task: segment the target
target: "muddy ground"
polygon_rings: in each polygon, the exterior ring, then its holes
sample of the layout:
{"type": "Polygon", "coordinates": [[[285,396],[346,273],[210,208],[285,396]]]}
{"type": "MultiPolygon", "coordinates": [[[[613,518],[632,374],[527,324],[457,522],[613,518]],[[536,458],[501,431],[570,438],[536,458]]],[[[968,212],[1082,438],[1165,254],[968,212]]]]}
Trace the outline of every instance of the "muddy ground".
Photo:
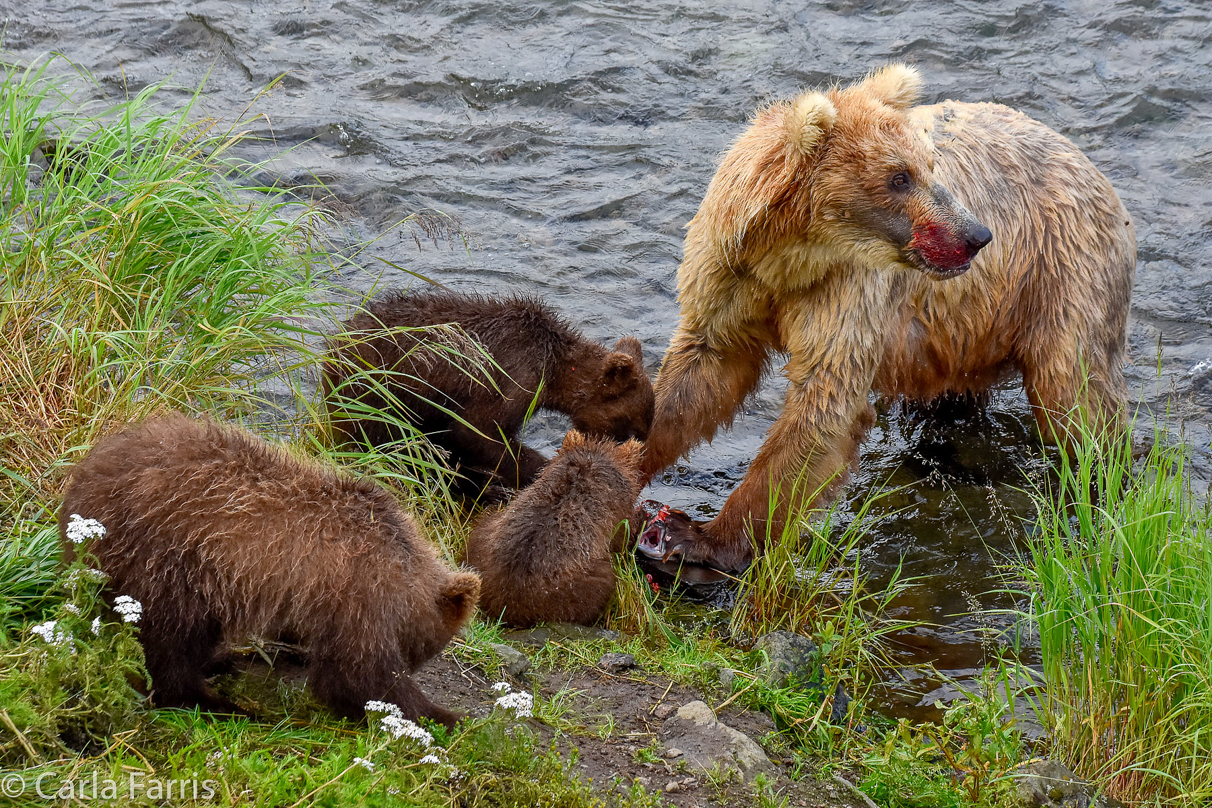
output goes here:
{"type": "MultiPolygon", "coordinates": [[[[684,704],[702,700],[716,711],[720,721],[759,743],[778,771],[771,784],[778,800],[791,808],[869,808],[870,804],[844,784],[815,769],[793,775],[793,762],[780,747],[774,722],[765,714],[744,709],[717,693],[707,694],[638,669],[615,673],[589,666],[524,674],[522,680],[512,680],[499,670],[488,671],[460,661],[450,649],[426,665],[414,678],[433,701],[480,719],[489,715],[499,694],[492,690],[493,683],[509,680],[515,690],[531,690],[545,702],[556,699],[561,708],[556,728],[535,718],[525,720],[541,739],[554,745],[566,757],[576,753],[576,772],[609,804],[612,793],[637,783],[663,794],[664,804],[678,808],[737,807],[758,804],[752,787],[735,774],[721,777],[690,769],[680,756],[666,753],[666,720],[684,704]]],[[[236,702],[257,716],[261,711],[254,693],[273,693],[278,679],[301,686],[306,678],[301,655],[272,651],[273,668],[266,664],[267,657],[252,655],[235,660],[234,676],[218,682],[225,693],[236,687],[243,696],[235,696],[236,702]]]]}

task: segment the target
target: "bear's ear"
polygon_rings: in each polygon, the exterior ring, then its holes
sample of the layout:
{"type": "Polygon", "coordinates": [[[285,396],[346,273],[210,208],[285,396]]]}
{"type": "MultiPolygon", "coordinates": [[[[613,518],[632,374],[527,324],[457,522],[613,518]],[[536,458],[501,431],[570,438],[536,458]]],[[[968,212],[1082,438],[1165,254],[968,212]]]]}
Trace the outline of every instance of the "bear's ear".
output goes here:
{"type": "Polygon", "coordinates": [[[632,357],[635,361],[637,366],[642,367],[643,363],[642,348],[641,344],[637,338],[633,336],[628,336],[618,340],[613,349],[614,352],[623,353],[632,357]]]}
{"type": "Polygon", "coordinates": [[[616,350],[607,355],[604,362],[603,377],[603,383],[608,393],[616,394],[624,391],[634,384],[638,373],[642,373],[641,366],[638,360],[629,353],[616,350]]]}
{"type": "Polygon", "coordinates": [[[440,601],[442,610],[447,620],[457,628],[467,621],[472,615],[479,598],[481,582],[476,574],[468,572],[461,572],[450,575],[440,592],[440,601]]]}
{"type": "Polygon", "coordinates": [[[627,471],[638,479],[643,451],[643,444],[635,439],[630,439],[625,442],[616,446],[614,451],[617,462],[627,471]]]}
{"type": "Polygon", "coordinates": [[[916,104],[921,95],[922,79],[920,72],[915,68],[899,63],[894,63],[883,67],[873,72],[853,88],[871,96],[896,109],[905,110],[916,104]]]}
{"type": "Polygon", "coordinates": [[[819,92],[812,91],[801,94],[795,101],[785,123],[787,138],[802,154],[810,155],[831,128],[836,118],[836,107],[826,96],[819,92]]]}
{"type": "Polygon", "coordinates": [[[751,126],[726,153],[709,185],[702,204],[688,228],[686,261],[702,245],[721,249],[727,255],[740,248],[748,232],[762,216],[803,182],[802,172],[833,127],[838,112],[832,101],[821,92],[811,91],[802,94],[793,101],[777,103],[756,115],[751,126]]]}
{"type": "Polygon", "coordinates": [[[586,435],[575,429],[569,429],[564,438],[561,447],[561,451],[565,451],[571,449],[584,445],[587,441],[586,435]]]}

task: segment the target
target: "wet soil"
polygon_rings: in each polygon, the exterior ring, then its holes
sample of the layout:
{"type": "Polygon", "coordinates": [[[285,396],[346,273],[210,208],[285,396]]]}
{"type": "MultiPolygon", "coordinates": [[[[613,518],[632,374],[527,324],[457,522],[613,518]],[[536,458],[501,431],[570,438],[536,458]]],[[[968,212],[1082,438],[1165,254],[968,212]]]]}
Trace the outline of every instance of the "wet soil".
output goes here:
{"type": "MultiPolygon", "coordinates": [[[[778,771],[770,787],[793,808],[865,808],[864,803],[843,784],[801,768],[792,780],[792,760],[782,757],[774,722],[767,715],[727,704],[718,694],[706,694],[636,669],[614,674],[592,667],[549,671],[514,682],[502,673],[464,664],[448,651],[426,664],[414,677],[420,687],[434,702],[477,719],[491,715],[498,694],[491,687],[500,680],[510,682],[515,690],[533,692],[544,700],[558,699],[562,709],[559,730],[532,718],[524,722],[546,742],[553,742],[563,756],[576,758],[575,772],[596,792],[604,796],[635,783],[664,795],[664,804],[679,808],[736,807],[753,805],[753,790],[736,775],[715,782],[664,752],[662,724],[678,707],[693,701],[704,701],[717,710],[719,720],[761,744],[778,771]]],[[[297,689],[306,683],[305,659],[296,648],[270,643],[265,655],[239,655],[230,659],[230,668],[217,682],[218,689],[255,717],[275,721],[282,692],[279,681],[297,689]]]]}
{"type": "MultiPolygon", "coordinates": [[[[663,758],[662,722],[680,706],[701,699],[714,708],[724,700],[639,671],[615,674],[588,667],[577,670],[548,672],[537,677],[537,692],[545,699],[564,693],[569,709],[566,719],[584,729],[561,737],[560,748],[567,750],[576,749],[578,773],[596,789],[609,790],[617,781],[627,784],[639,781],[646,789],[664,791],[666,804],[686,808],[705,806],[752,806],[753,793],[736,779],[717,788],[704,776],[685,769],[676,758],[663,758]],[[640,762],[638,752],[652,747],[662,762],[640,762]],[[604,740],[596,732],[613,720],[613,730],[604,740]]],[[[482,718],[491,712],[495,696],[490,687],[499,677],[490,679],[478,668],[467,668],[445,656],[431,662],[416,678],[425,692],[440,702],[482,718]]],[[[780,770],[772,784],[775,792],[788,799],[788,805],[816,808],[863,808],[863,803],[845,792],[845,788],[809,773],[793,781],[789,776],[790,762],[779,757],[777,746],[766,742],[764,749],[780,770]]],[[[720,721],[761,743],[776,727],[767,715],[729,706],[717,714],[720,721]]],[[[535,721],[531,724],[545,736],[551,736],[553,730],[535,721]]]]}

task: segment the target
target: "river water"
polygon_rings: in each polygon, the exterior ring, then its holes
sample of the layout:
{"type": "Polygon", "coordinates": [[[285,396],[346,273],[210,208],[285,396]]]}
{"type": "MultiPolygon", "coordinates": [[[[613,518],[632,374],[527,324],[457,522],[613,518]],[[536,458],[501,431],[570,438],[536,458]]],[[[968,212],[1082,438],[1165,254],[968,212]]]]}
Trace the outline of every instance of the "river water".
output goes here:
{"type": "MultiPolygon", "coordinates": [[[[168,79],[167,99],[184,101],[202,83],[201,111],[230,121],[255,99],[247,126],[290,152],[266,167],[267,178],[286,183],[326,182],[354,233],[378,239],[345,280],[360,291],[410,282],[413,271],[460,289],[542,294],[595,339],[637,334],[654,373],[676,322],[675,278],[684,226],[695,211],[721,152],[741,132],[754,106],[806,87],[853,80],[880,63],[898,59],[922,68],[926,100],[996,101],[1018,108],[1068,136],[1109,176],[1135,220],[1140,247],[1127,373],[1135,400],[1184,424],[1196,475],[1208,479],[1212,390],[1212,11],[1205,3],[1150,0],[962,1],[833,0],[816,4],[683,0],[642,3],[380,2],[373,0],[101,0],[0,0],[6,50],[23,60],[56,50],[93,74],[111,98],[168,79]],[[393,225],[422,208],[456,219],[468,241],[435,245],[393,225]]],[[[895,646],[906,662],[928,662],[963,681],[988,657],[975,629],[1006,629],[1012,622],[987,611],[1014,605],[1013,598],[993,594],[996,563],[1022,545],[1031,510],[1025,475],[1046,470],[1022,392],[1010,384],[984,413],[927,422],[891,410],[872,431],[846,500],[892,488],[863,547],[862,563],[878,584],[899,565],[923,582],[896,604],[895,616],[938,624],[901,634],[895,646]]],[[[783,380],[776,373],[748,405],[734,429],[695,453],[649,494],[704,516],[713,513],[744,472],[781,404],[783,380]]],[[[938,678],[916,678],[888,690],[888,709],[928,714],[938,678]]],[[[531,427],[532,442],[550,451],[558,443],[562,421],[544,417],[531,427]]]]}

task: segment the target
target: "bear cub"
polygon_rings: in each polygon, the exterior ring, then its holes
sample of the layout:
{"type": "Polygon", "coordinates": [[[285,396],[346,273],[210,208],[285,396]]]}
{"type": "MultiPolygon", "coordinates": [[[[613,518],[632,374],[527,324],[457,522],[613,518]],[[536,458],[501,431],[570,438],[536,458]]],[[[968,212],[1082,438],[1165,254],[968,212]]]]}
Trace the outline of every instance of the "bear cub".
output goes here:
{"type": "Polygon", "coordinates": [[[560,451],[531,486],[521,491],[507,507],[482,517],[468,539],[466,561],[480,572],[482,581],[481,610],[489,617],[519,628],[542,622],[592,623],[602,614],[616,586],[611,553],[620,552],[627,534],[618,525],[629,518],[639,493],[642,445],[633,439],[621,445],[606,439],[590,439],[573,430],[568,432],[560,451]]]}
{"type": "Polygon", "coordinates": [[[308,683],[314,695],[340,717],[361,718],[370,699],[395,703],[410,720],[423,716],[452,727],[460,716],[431,702],[408,675],[441,651],[474,611],[480,589],[477,575],[451,572],[393,497],[379,485],[294,456],[241,429],[178,414],[152,419],[101,440],[72,473],[60,515],[60,534],[68,559],[75,555],[65,531],[72,514],[101,521],[107,532],[87,548],[108,578],[108,596],[129,595],[144,605],[139,633],[157,707],[198,705],[215,712],[235,709],[206,686],[206,671],[222,645],[250,636],[299,642],[308,655],[308,683]]]}
{"type": "Polygon", "coordinates": [[[463,477],[464,492],[479,491],[489,484],[521,489],[534,481],[548,459],[517,440],[531,403],[569,415],[575,429],[589,435],[623,440],[646,437],[654,412],[654,390],[643,367],[640,343],[634,337],[621,338],[612,350],[588,340],[540,300],[520,296],[504,298],[440,291],[389,293],[346,322],[342,332],[330,339],[328,358],[323,368],[325,399],[339,441],[380,446],[404,437],[403,429],[387,421],[357,416],[368,407],[391,413],[392,417],[410,423],[446,452],[463,477]],[[431,327],[451,325],[479,346],[452,344],[451,331],[431,327]],[[456,353],[474,354],[476,361],[455,360],[456,353]]]}

